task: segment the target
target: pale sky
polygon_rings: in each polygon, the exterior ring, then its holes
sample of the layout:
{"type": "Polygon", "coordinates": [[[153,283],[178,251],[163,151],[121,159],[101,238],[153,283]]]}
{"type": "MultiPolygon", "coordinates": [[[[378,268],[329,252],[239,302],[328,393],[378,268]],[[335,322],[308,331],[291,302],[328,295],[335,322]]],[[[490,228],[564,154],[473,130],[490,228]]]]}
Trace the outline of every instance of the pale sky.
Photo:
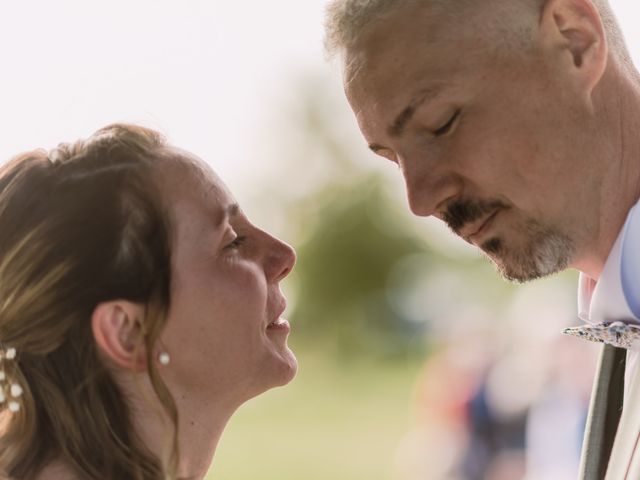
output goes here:
{"type": "MultiPolygon", "coordinates": [[[[286,132],[273,129],[271,123],[285,102],[296,102],[296,80],[306,72],[326,73],[330,89],[339,90],[338,72],[325,63],[322,54],[322,16],[325,0],[258,0],[221,2],[217,0],[98,0],[14,1],[2,0],[0,12],[0,162],[25,149],[54,146],[61,141],[69,141],[86,136],[101,126],[114,121],[140,122],[167,133],[172,143],[196,153],[214,165],[222,176],[235,185],[241,184],[247,174],[260,175],[273,159],[267,155],[269,135],[281,135],[278,145],[286,145],[286,132]]],[[[640,8],[635,0],[611,0],[625,31],[636,61],[640,65],[640,29],[636,28],[640,8]]],[[[345,116],[346,109],[336,113],[345,116]]]]}
{"type": "Polygon", "coordinates": [[[295,95],[290,83],[293,71],[324,68],[321,45],[322,33],[321,21],[323,1],[309,0],[221,2],[216,0],[119,0],[100,1],[78,0],[0,2],[0,86],[0,159],[4,161],[17,152],[41,146],[49,148],[60,142],[86,136],[101,126],[114,121],[141,122],[167,133],[172,143],[198,154],[215,165],[223,177],[233,176],[240,165],[262,163],[261,131],[269,127],[270,113],[279,107],[271,100],[285,94],[295,95]]]}

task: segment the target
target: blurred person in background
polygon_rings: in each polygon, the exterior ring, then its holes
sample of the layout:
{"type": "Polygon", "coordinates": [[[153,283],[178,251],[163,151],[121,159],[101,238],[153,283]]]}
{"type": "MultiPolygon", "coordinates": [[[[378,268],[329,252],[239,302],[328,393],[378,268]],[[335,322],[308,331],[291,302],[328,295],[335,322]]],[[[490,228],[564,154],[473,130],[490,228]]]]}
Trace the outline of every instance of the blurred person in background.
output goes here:
{"type": "Polygon", "coordinates": [[[445,222],[454,233],[483,250],[506,279],[524,283],[571,267],[581,271],[579,290],[580,316],[588,324],[566,332],[604,343],[594,387],[583,451],[580,478],[596,480],[640,477],[640,407],[640,383],[638,325],[640,314],[640,184],[640,81],[607,0],[419,0],[408,2],[393,0],[334,0],[327,5],[326,44],[329,53],[341,57],[345,92],[369,149],[399,166],[405,181],[410,210],[418,216],[434,216],[445,222]]]}
{"type": "Polygon", "coordinates": [[[399,478],[417,480],[425,478],[479,480],[568,480],[577,478],[580,448],[587,413],[594,360],[593,344],[575,341],[552,330],[557,322],[537,323],[537,332],[523,323],[485,322],[480,330],[462,316],[458,320],[465,328],[452,327],[453,332],[435,344],[416,383],[415,407],[415,422],[404,437],[397,451],[396,465],[399,478]],[[539,361],[531,362],[532,351],[539,356],[539,361]]]}
{"type": "Polygon", "coordinates": [[[577,478],[581,443],[588,412],[589,397],[596,357],[592,355],[594,346],[583,342],[575,342],[571,337],[559,336],[555,338],[549,338],[546,345],[541,345],[539,351],[541,357],[545,358],[545,368],[544,382],[535,401],[531,403],[527,417],[526,434],[527,480],[567,480],[577,478]]]}
{"type": "Polygon", "coordinates": [[[488,368],[492,355],[486,351],[481,335],[467,334],[459,338],[460,342],[444,342],[434,347],[416,381],[415,396],[415,422],[402,440],[397,451],[396,465],[400,478],[409,480],[466,478],[458,475],[461,466],[465,461],[465,453],[469,442],[468,405],[478,386],[482,372],[488,368]]]}
{"type": "Polygon", "coordinates": [[[137,126],[114,125],[101,129],[87,140],[62,145],[50,152],[38,150],[20,155],[0,168],[0,478],[27,480],[87,479],[100,480],[151,480],[205,477],[223,429],[233,412],[245,401],[273,387],[288,383],[296,373],[298,363],[286,344],[290,325],[281,317],[286,305],[278,284],[291,270],[296,258],[293,249],[251,224],[223,183],[206,164],[188,152],[170,146],[157,132],[137,126]]]}

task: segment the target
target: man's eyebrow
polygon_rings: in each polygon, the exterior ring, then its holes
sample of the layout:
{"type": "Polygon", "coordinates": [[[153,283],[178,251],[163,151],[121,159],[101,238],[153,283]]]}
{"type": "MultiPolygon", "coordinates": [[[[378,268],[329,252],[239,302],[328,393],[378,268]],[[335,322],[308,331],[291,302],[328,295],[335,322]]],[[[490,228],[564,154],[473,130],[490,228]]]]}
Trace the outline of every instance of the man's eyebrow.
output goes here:
{"type": "MultiPolygon", "coordinates": [[[[440,94],[442,90],[442,86],[435,86],[422,90],[410,100],[409,104],[397,115],[392,124],[387,131],[391,137],[398,137],[402,135],[406,126],[420,106],[425,103],[432,100],[440,94]]],[[[378,145],[371,145],[370,148],[375,151],[373,147],[378,147],[378,145]]]]}

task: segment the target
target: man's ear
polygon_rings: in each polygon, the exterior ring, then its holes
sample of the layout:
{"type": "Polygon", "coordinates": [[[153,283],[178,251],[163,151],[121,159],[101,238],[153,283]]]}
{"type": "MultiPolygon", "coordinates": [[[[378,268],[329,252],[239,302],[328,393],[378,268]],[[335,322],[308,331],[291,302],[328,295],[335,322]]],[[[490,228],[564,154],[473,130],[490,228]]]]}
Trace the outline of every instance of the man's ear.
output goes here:
{"type": "Polygon", "coordinates": [[[98,304],[94,310],[91,318],[93,335],[99,349],[116,364],[123,368],[135,371],[145,370],[146,366],[146,350],[144,342],[142,325],[145,309],[141,304],[123,300],[114,300],[98,304]]]}
{"type": "Polygon", "coordinates": [[[548,48],[560,52],[562,61],[580,86],[590,95],[603,76],[607,64],[608,50],[605,32],[601,16],[591,0],[547,0],[544,7],[541,18],[541,30],[548,48]]]}

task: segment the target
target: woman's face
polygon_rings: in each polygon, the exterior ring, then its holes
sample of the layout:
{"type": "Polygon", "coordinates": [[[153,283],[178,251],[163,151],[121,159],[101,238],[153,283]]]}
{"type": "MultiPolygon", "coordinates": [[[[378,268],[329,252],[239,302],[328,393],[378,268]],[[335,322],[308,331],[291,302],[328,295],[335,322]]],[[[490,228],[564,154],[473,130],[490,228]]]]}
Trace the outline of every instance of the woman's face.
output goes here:
{"type": "Polygon", "coordinates": [[[163,347],[171,356],[171,364],[162,368],[166,379],[177,385],[185,395],[196,395],[232,404],[244,401],[272,387],[288,383],[295,376],[298,361],[286,344],[290,326],[281,316],[287,304],[280,290],[280,282],[291,270],[295,262],[295,252],[291,247],[251,224],[240,209],[226,187],[210,168],[198,160],[188,159],[163,165],[161,176],[172,219],[172,271],[171,304],[166,328],[161,337],[163,347]]]}

